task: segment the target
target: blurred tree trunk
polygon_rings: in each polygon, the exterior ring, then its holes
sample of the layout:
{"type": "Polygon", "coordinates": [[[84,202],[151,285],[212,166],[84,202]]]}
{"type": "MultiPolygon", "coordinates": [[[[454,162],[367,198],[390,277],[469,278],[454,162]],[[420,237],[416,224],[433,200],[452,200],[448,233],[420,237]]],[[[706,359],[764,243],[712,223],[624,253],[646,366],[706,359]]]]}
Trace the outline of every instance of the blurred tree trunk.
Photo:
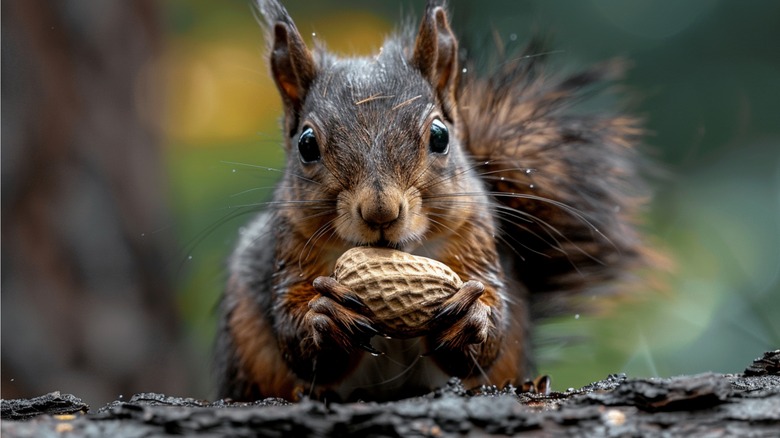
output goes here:
{"type": "Polygon", "coordinates": [[[56,390],[79,392],[89,403],[103,403],[123,394],[151,390],[181,393],[189,382],[171,278],[171,244],[156,229],[168,222],[167,195],[160,150],[161,93],[159,56],[162,33],[158,1],[48,0],[2,1],[2,398],[31,396],[56,390]]]}

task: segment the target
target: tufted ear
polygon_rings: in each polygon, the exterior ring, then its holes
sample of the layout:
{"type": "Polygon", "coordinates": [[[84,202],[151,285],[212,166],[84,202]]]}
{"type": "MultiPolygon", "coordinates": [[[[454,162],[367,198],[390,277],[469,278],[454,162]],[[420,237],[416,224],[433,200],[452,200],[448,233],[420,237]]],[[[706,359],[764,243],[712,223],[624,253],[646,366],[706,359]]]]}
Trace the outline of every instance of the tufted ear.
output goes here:
{"type": "Polygon", "coordinates": [[[411,62],[431,84],[442,103],[445,114],[450,120],[454,122],[456,102],[456,93],[458,78],[458,54],[457,41],[449,26],[446,12],[441,2],[430,0],[427,5],[416,40],[411,62]]]}
{"type": "Polygon", "coordinates": [[[292,135],[297,128],[299,116],[310,85],[316,74],[316,66],[312,55],[306,46],[292,19],[284,7],[277,0],[259,0],[258,5],[267,25],[266,39],[271,42],[270,49],[270,64],[273,77],[282,98],[285,109],[285,125],[288,134],[292,135]]]}

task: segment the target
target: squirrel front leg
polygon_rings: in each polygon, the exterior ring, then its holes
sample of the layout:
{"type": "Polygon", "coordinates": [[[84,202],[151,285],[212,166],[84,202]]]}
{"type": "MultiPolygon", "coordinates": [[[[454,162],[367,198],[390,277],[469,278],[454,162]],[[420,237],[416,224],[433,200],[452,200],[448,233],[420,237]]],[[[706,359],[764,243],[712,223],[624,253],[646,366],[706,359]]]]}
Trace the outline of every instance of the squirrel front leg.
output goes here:
{"type": "Polygon", "coordinates": [[[431,355],[443,370],[449,374],[464,378],[483,373],[493,365],[499,355],[505,334],[504,321],[504,306],[494,286],[475,280],[471,280],[464,283],[462,287],[440,307],[432,322],[432,329],[428,336],[428,342],[431,355]]]}
{"type": "Polygon", "coordinates": [[[430,354],[445,373],[466,379],[466,383],[502,385],[521,382],[527,367],[527,310],[523,294],[518,290],[510,293],[510,286],[504,276],[498,254],[490,239],[490,229],[474,225],[483,221],[474,220],[464,226],[461,234],[475,237],[469,241],[461,241],[444,252],[449,255],[439,260],[451,267],[465,282],[459,291],[442,304],[432,321],[431,332],[427,335],[430,354]]]}
{"type": "Polygon", "coordinates": [[[491,323],[492,308],[479,300],[485,290],[484,284],[479,281],[472,280],[464,283],[460,289],[442,304],[433,319],[432,330],[434,334],[431,338],[434,344],[433,350],[443,349],[460,350],[471,344],[481,344],[488,339],[491,323]]]}
{"type": "Polygon", "coordinates": [[[328,277],[318,277],[312,282],[299,282],[278,294],[279,298],[276,304],[279,311],[275,327],[283,357],[298,376],[315,384],[326,384],[338,381],[346,375],[356,366],[364,351],[379,353],[371,347],[370,338],[377,333],[370,318],[363,313],[370,312],[349,289],[328,277]]]}

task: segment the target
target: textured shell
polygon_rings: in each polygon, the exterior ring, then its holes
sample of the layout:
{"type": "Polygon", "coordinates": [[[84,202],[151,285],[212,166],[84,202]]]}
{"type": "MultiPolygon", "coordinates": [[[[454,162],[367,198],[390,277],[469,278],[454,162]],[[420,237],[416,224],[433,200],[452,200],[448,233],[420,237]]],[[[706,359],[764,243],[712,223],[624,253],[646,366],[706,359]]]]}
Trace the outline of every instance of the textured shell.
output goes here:
{"type": "Polygon", "coordinates": [[[409,338],[423,334],[429,321],[440,304],[460,289],[462,282],[458,275],[444,264],[435,260],[385,248],[356,247],[347,251],[337,260],[334,271],[334,278],[345,286],[351,288],[375,314],[375,322],[380,330],[390,336],[409,338]]]}

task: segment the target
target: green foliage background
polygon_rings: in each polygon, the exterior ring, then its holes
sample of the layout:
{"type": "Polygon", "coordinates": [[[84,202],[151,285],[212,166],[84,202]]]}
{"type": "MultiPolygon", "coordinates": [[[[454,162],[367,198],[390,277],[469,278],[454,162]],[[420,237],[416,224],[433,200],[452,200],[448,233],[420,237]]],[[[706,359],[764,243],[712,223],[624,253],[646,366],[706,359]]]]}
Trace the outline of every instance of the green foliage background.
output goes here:
{"type": "MultiPolygon", "coordinates": [[[[647,218],[649,233],[676,258],[669,291],[627,304],[602,316],[571,315],[549,323],[539,330],[539,372],[551,374],[556,389],[579,386],[614,372],[626,372],[633,376],[665,376],[706,371],[738,372],[763,350],[780,348],[780,50],[780,3],[770,1],[738,2],[708,0],[670,1],[451,1],[456,30],[473,38],[490,38],[493,31],[505,40],[521,42],[540,32],[552,36],[554,64],[573,67],[622,55],[633,63],[626,82],[636,112],[646,119],[648,151],[667,169],[667,175],[654,183],[657,195],[647,218]],[[569,336],[584,338],[576,342],[549,340],[569,336]]],[[[266,71],[262,36],[248,1],[170,0],[166,2],[167,157],[177,221],[174,228],[183,249],[179,299],[193,341],[206,364],[214,328],[213,309],[225,279],[224,265],[240,226],[250,218],[236,207],[265,201],[278,173],[263,168],[281,168],[282,154],[278,132],[279,100],[266,71]]],[[[300,1],[286,2],[302,33],[315,32],[330,48],[343,53],[369,53],[407,10],[420,12],[423,2],[357,1],[300,1]]]]}

